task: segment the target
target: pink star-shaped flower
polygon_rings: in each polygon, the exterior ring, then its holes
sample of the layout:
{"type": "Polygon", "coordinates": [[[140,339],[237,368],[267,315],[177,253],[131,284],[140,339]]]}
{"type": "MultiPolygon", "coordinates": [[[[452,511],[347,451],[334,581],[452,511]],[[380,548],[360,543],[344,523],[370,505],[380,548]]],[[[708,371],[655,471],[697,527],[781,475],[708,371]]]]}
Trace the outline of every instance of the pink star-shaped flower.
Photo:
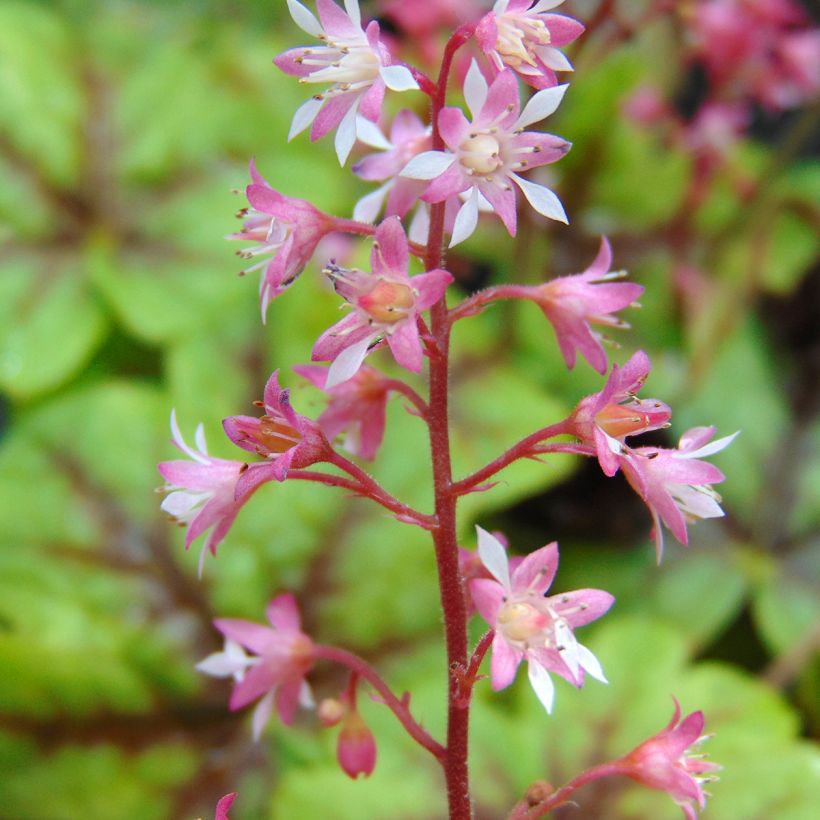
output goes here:
{"type": "Polygon", "coordinates": [[[673,717],[667,727],[613,764],[615,770],[650,788],[667,792],[682,809],[687,820],[695,820],[697,814],[695,804],[702,810],[705,806],[705,796],[701,783],[716,780],[712,773],[720,769],[719,765],[704,760],[702,755],[694,755],[690,752],[707,738],[703,736],[704,716],[699,710],[690,714],[681,721],[680,703],[676,699],[673,717]]]}
{"type": "Polygon", "coordinates": [[[613,605],[614,597],[602,590],[585,589],[544,597],[556,573],[558,562],[558,544],[552,543],[527,556],[510,576],[508,559],[501,543],[489,533],[477,527],[479,556],[495,580],[479,579],[470,581],[470,593],[481,615],[495,631],[492,647],[491,678],[493,690],[500,690],[511,684],[522,660],[527,660],[530,684],[547,711],[551,714],[554,698],[554,686],[548,672],[556,673],[580,688],[583,684],[585,673],[606,683],[601,666],[591,651],[576,641],[573,630],[601,617],[613,605]]]}
{"type": "Polygon", "coordinates": [[[439,117],[439,128],[448,151],[425,151],[412,159],[400,174],[407,178],[431,180],[421,199],[432,203],[441,202],[465,193],[466,198],[456,217],[450,244],[452,246],[468,238],[476,228],[481,197],[486,200],[500,218],[511,235],[516,233],[516,187],[520,189],[532,207],[541,214],[555,220],[568,222],[563,207],[552,190],[521,177],[520,172],[556,161],[565,155],[571,145],[558,136],[523,130],[528,126],[543,119],[557,109],[566,89],[565,85],[541,90],[532,97],[521,113],[518,84],[512,71],[506,70],[497,76],[489,87],[474,60],[465,79],[464,94],[473,119],[469,122],[459,108],[444,108],[439,117]]]}
{"type": "Polygon", "coordinates": [[[564,1],[557,0],[497,0],[492,10],[481,19],[476,30],[476,39],[495,70],[500,72],[506,67],[513,69],[526,83],[540,89],[557,85],[556,71],[573,71],[572,66],[564,54],[557,48],[573,41],[584,31],[584,25],[569,16],[547,13],[564,1]]]}
{"type": "Polygon", "coordinates": [[[379,24],[373,20],[363,30],[358,0],[344,0],[345,11],[330,0],[316,0],[319,20],[297,0],[288,0],[288,7],[295,22],[304,31],[320,40],[323,45],[291,49],[278,56],[274,62],[281,70],[307,84],[329,84],[329,88],[314,95],[295,112],[289,135],[289,140],[311,125],[311,140],[317,140],[336,127],[335,146],[340,163],[344,165],[356,139],[356,119],[358,114],[373,122],[378,121],[386,88],[396,91],[416,89],[418,85],[407,67],[393,64],[389,51],[379,40],[379,24]]]}
{"type": "Polygon", "coordinates": [[[609,242],[603,237],[599,252],[590,266],[583,273],[559,277],[537,286],[508,286],[506,290],[512,298],[526,299],[536,303],[554,328],[559,346],[568,368],[573,368],[579,351],[594,369],[603,374],[607,369],[607,358],[601,340],[601,334],[591,328],[595,325],[624,329],[630,326],[612,314],[633,304],[643,292],[644,288],[636,283],[614,281],[625,277],[624,271],[611,271],[612,254],[609,242]]]}
{"type": "Polygon", "coordinates": [[[398,364],[414,372],[420,372],[423,356],[417,320],[420,313],[439,301],[452,280],[451,273],[438,268],[413,277],[408,276],[409,255],[407,239],[398,217],[390,217],[380,224],[375,233],[375,241],[371,257],[372,273],[329,265],[326,271],[336,290],[352,307],[353,312],[323,333],[313,347],[312,360],[332,360],[325,388],[333,388],[355,375],[371,347],[382,339],[386,341],[398,364]]]}
{"type": "MultiPolygon", "coordinates": [[[[280,388],[277,370],[272,373],[265,387],[263,406],[265,413],[262,417],[235,416],[224,419],[223,426],[227,435],[237,446],[268,459],[268,463],[257,466],[253,476],[254,488],[263,482],[271,480],[284,481],[290,468],[300,469],[325,459],[331,448],[317,423],[295,412],[290,405],[289,390],[280,388]]],[[[238,491],[245,492],[248,486],[243,477],[240,481],[238,491]]]]}
{"type": "Polygon", "coordinates": [[[209,455],[202,425],[198,425],[195,436],[196,449],[187,445],[180,432],[175,414],[172,410],[171,419],[172,438],[174,445],[191,459],[160,462],[158,470],[168,483],[163,489],[169,492],[160,508],[187,527],[185,547],[189,548],[193,541],[208,530],[213,528],[206,540],[200,558],[200,574],[206,550],[216,555],[216,549],[228,532],[240,510],[258,484],[252,482],[242,491],[236,491],[241,478],[254,471],[246,463],[216,458],[209,455]]]}
{"type": "Polygon", "coordinates": [[[629,448],[618,459],[621,468],[630,484],[646,503],[653,518],[653,534],[659,563],[663,553],[663,533],[661,522],[668,527],[680,543],[688,545],[687,520],[721,517],[725,514],[720,505],[720,497],[710,485],[723,481],[726,477],[717,467],[700,459],[725,449],[738,434],[734,434],[709,443],[715,432],[715,427],[698,427],[690,430],[681,437],[678,450],[651,447],[629,448]]]}
{"type": "MultiPolygon", "coordinates": [[[[490,579],[494,577],[484,564],[479,553],[475,550],[459,547],[459,566],[463,582],[465,586],[468,615],[472,615],[478,609],[470,596],[470,586],[472,581],[479,578],[490,579]]],[[[523,560],[524,556],[513,556],[508,558],[508,567],[510,572],[514,572],[523,560]]],[[[502,532],[494,531],[490,534],[497,540],[506,552],[508,545],[508,540],[502,532]]]]}
{"type": "Polygon", "coordinates": [[[384,205],[386,215],[404,217],[415,204],[426,186],[425,182],[399,176],[400,172],[414,156],[431,148],[431,130],[429,126],[425,126],[415,113],[406,109],[398,112],[391,125],[389,142],[376,128],[361,128],[360,139],[382,150],[378,153],[369,154],[357,162],[352,167],[353,172],[364,180],[385,183],[359,200],[354,209],[354,219],[372,223],[384,205]]]}
{"type": "Polygon", "coordinates": [[[239,215],[246,215],[242,230],[230,235],[229,239],[256,242],[258,246],[236,252],[243,259],[262,258],[241,272],[245,274],[264,267],[260,282],[260,298],[263,320],[270,302],[286,290],[297,278],[309,261],[321,239],[336,228],[335,218],[318,210],[306,200],[288,197],[275,190],[257,171],[255,163],[251,161],[250,170],[252,182],[245,190],[251,211],[241,211],[239,215]]]}
{"type": "MultiPolygon", "coordinates": [[[[345,448],[362,458],[372,460],[383,440],[386,422],[386,407],[390,392],[389,381],[373,368],[363,365],[354,376],[341,384],[327,390],[328,405],[316,421],[330,441],[340,434],[346,433],[345,448]]],[[[320,389],[325,390],[329,370],[321,365],[294,366],[294,370],[320,389]]]]}
{"type": "Polygon", "coordinates": [[[217,677],[234,677],[236,683],[230,699],[230,710],[235,711],[260,698],[253,717],[253,733],[255,738],[259,737],[274,707],[283,723],[288,725],[293,723],[299,705],[310,707],[313,703],[310,687],[304,679],[314,664],[314,645],[310,638],[302,632],[299,612],[294,596],[286,592],[269,602],[266,612],[271,628],[240,619],[216,619],[213,624],[231,643],[249,651],[253,655],[239,658],[235,648],[230,656],[228,650],[210,655],[196,666],[199,671],[217,677]]]}
{"type": "Polygon", "coordinates": [[[595,447],[601,468],[608,477],[614,476],[619,468],[618,456],[624,452],[624,441],[626,437],[666,427],[672,412],[667,405],[655,399],[637,399],[636,394],[648,377],[651,367],[649,357],[642,351],[637,351],[623,367],[614,366],[602,392],[587,397],[578,404],[571,417],[574,428],[573,432],[581,441],[595,447]]]}

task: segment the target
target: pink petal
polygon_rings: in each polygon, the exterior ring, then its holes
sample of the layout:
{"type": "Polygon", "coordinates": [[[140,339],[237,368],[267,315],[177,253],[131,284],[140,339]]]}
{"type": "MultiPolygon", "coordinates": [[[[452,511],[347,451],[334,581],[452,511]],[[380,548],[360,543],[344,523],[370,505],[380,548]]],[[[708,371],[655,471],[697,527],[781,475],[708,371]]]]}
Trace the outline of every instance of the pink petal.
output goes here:
{"type": "Polygon", "coordinates": [[[247,649],[259,655],[266,653],[281,643],[281,639],[274,630],[256,623],[239,619],[216,619],[213,624],[224,636],[238,642],[247,649]]]}
{"type": "Polygon", "coordinates": [[[553,542],[527,555],[513,573],[511,582],[512,590],[515,593],[531,589],[541,594],[545,593],[551,585],[557,570],[559,557],[557,543],[553,542]]]}
{"type": "Polygon", "coordinates": [[[284,682],[278,688],[275,694],[275,701],[276,709],[281,721],[286,725],[292,725],[296,717],[300,701],[300,694],[302,683],[302,678],[295,678],[295,679],[284,682]]]}
{"type": "Polygon", "coordinates": [[[278,682],[277,677],[266,662],[250,668],[241,682],[234,687],[229,703],[230,710],[235,711],[244,707],[272,689],[278,682]]]}
{"type": "Polygon", "coordinates": [[[492,644],[491,672],[491,683],[493,690],[498,691],[507,687],[512,683],[516,675],[517,669],[524,656],[522,652],[509,645],[503,637],[497,632],[492,644]]]}
{"type": "Polygon", "coordinates": [[[371,258],[373,272],[378,275],[383,275],[399,272],[406,275],[409,263],[408,242],[400,221],[399,217],[389,217],[382,222],[376,230],[375,237],[376,245],[372,251],[371,258]]]}
{"type": "Polygon", "coordinates": [[[331,0],[316,0],[316,8],[324,31],[334,36],[343,38],[350,37],[356,38],[361,36],[362,30],[355,25],[344,11],[331,0]]]}
{"type": "Polygon", "coordinates": [[[387,338],[387,342],[397,363],[403,367],[413,372],[420,373],[423,360],[423,351],[416,322],[414,317],[410,317],[394,326],[393,332],[387,338]]]}
{"type": "Polygon", "coordinates": [[[470,129],[470,124],[464,115],[460,108],[448,107],[441,111],[438,122],[441,135],[445,143],[452,151],[456,151],[470,129]]]}
{"type": "Polygon", "coordinates": [[[420,311],[425,310],[438,302],[444,295],[448,286],[454,281],[453,277],[448,271],[441,269],[435,269],[411,278],[411,282],[418,295],[415,302],[416,309],[420,311]]]}
{"type": "Polygon", "coordinates": [[[564,15],[554,14],[545,14],[540,16],[548,28],[550,35],[550,44],[554,46],[560,46],[568,44],[578,38],[585,30],[584,25],[573,18],[564,15]]]}
{"type": "Polygon", "coordinates": [[[290,593],[285,593],[278,596],[269,603],[266,610],[267,617],[269,621],[274,628],[283,632],[298,632],[301,627],[301,619],[297,603],[295,597],[290,593]]]}
{"type": "Polygon", "coordinates": [[[470,581],[469,587],[471,598],[482,617],[491,627],[495,628],[498,611],[502,605],[506,592],[501,584],[491,579],[480,578],[470,581]]]}

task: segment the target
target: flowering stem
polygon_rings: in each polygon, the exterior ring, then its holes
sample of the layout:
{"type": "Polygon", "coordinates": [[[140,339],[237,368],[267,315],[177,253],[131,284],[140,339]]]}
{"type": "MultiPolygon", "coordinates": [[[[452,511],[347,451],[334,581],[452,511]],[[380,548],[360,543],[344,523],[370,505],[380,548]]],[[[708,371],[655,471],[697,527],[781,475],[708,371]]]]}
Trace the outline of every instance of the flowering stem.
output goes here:
{"type": "Polygon", "coordinates": [[[314,645],[315,657],[340,664],[348,668],[356,676],[365,680],[377,691],[385,705],[392,711],[411,737],[440,761],[444,760],[447,751],[436,741],[418,724],[409,711],[407,697],[399,699],[371,665],[363,659],[352,653],[339,648],[323,645],[314,645]]]}
{"type": "Polygon", "coordinates": [[[534,432],[521,440],[501,455],[481,469],[454,484],[451,490],[457,495],[462,495],[471,491],[479,484],[485,481],[515,461],[524,458],[531,457],[536,454],[555,451],[551,446],[549,450],[542,447],[535,447],[546,439],[571,432],[569,420],[565,420],[534,432]]]}
{"type": "MultiPolygon", "coordinates": [[[[334,230],[340,232],[366,236],[374,236],[376,231],[376,226],[372,224],[344,218],[336,217],[335,222],[334,230]]],[[[424,256],[427,248],[412,241],[408,241],[408,246],[411,253],[415,256],[420,258],[424,256]]]]}
{"type": "MultiPolygon", "coordinates": [[[[444,296],[431,310],[431,333],[439,353],[429,358],[430,387],[428,421],[431,450],[437,527],[433,532],[443,614],[448,664],[448,718],[446,756],[443,762],[447,789],[450,820],[469,820],[472,815],[467,764],[469,704],[464,702],[454,674],[457,669],[466,670],[468,656],[467,615],[460,569],[456,536],[456,496],[452,491],[452,475],[449,433],[449,341],[450,329],[446,300],[444,296]]],[[[444,144],[438,126],[439,115],[445,103],[448,77],[455,52],[472,36],[475,26],[463,26],[451,37],[445,48],[436,91],[432,99],[432,150],[440,150],[444,144]]],[[[438,203],[431,206],[425,268],[431,270],[440,267],[443,261],[444,203],[438,203]]]]}
{"type": "Polygon", "coordinates": [[[489,287],[477,292],[460,303],[448,313],[450,325],[461,319],[475,315],[492,302],[508,299],[529,299],[522,293],[520,285],[500,285],[489,287]]]}
{"type": "Polygon", "coordinates": [[[531,800],[525,798],[519,802],[508,816],[507,820],[535,820],[566,803],[575,791],[595,780],[621,773],[616,764],[606,763],[591,768],[583,772],[560,789],[554,792],[545,799],[533,804],[531,800]]]}
{"type": "Polygon", "coordinates": [[[363,471],[343,457],[334,453],[334,457],[327,460],[353,476],[355,480],[332,474],[309,470],[289,470],[288,479],[306,480],[346,489],[356,494],[370,498],[396,515],[402,520],[415,524],[424,529],[431,530],[435,529],[435,519],[401,503],[386,491],[363,471]]]}
{"type": "Polygon", "coordinates": [[[467,666],[457,681],[459,698],[465,709],[469,707],[473,688],[478,678],[478,671],[485,655],[492,644],[495,634],[495,630],[489,630],[482,637],[474,649],[467,666]]]}

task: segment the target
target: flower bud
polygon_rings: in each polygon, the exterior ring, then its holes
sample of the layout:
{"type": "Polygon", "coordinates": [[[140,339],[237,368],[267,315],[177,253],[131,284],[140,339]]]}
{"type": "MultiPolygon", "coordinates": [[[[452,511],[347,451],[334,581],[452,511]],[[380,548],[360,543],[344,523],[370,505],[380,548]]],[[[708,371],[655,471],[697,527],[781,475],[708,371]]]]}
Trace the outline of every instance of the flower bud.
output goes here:
{"type": "Polygon", "coordinates": [[[337,699],[333,698],[326,698],[321,701],[317,710],[317,716],[319,721],[323,727],[328,728],[335,726],[340,723],[344,717],[347,710],[344,704],[337,699]]]}
{"type": "Polygon", "coordinates": [[[375,738],[358,711],[351,711],[345,718],[339,735],[337,747],[337,758],[344,772],[354,780],[362,773],[367,778],[375,768],[376,758],[376,747],[375,738]]]}

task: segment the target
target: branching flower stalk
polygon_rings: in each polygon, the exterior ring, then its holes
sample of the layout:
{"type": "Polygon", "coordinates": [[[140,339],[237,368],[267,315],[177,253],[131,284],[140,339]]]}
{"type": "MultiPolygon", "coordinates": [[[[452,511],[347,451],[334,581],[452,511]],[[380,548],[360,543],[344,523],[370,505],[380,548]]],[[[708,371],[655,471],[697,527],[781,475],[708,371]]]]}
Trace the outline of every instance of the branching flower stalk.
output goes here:
{"type": "MultiPolygon", "coordinates": [[[[535,694],[549,714],[555,706],[554,674],[580,689],[588,676],[607,683],[599,659],[575,637],[576,630],[605,615],[615,599],[605,590],[583,589],[548,595],[560,558],[555,541],[524,556],[507,556],[505,536],[476,527],[477,552],[458,545],[457,503],[465,494],[492,490],[494,478],[514,462],[568,452],[596,459],[607,477],[622,472],[649,509],[660,561],[664,525],[685,545],[688,521],[723,514],[712,485],[723,480],[722,472],[701,459],[726,447],[732,436],[712,441],[714,428],[690,429],[676,449],[632,446],[631,438],[669,425],[672,410],[663,402],[638,396],[651,371],[649,357],[639,350],[623,366],[614,365],[601,391],[581,399],[572,413],[529,434],[466,476],[453,476],[450,434],[450,338],[456,324],[505,299],[535,303],[550,323],[568,369],[581,354],[601,375],[610,369],[599,328],[627,328],[618,313],[636,302],[643,289],[611,269],[612,249],[604,237],[595,260],[582,272],[531,285],[498,284],[448,306],[453,277],[446,269],[445,248],[468,238],[480,220],[498,219],[514,237],[519,203],[560,223],[567,220],[557,194],[526,176],[532,168],[559,160],[570,147],[562,138],[528,129],[556,110],[566,90],[555,73],[572,70],[559,48],[581,34],[582,23],[551,11],[561,0],[498,0],[490,11],[465,22],[446,40],[435,81],[418,68],[401,63],[380,38],[378,22],[363,23],[357,0],[316,0],[318,17],[296,0],[287,0],[293,20],[321,45],[293,48],[275,60],[279,68],[318,90],[295,114],[290,137],[308,128],[314,141],[336,130],[335,149],[342,166],[358,141],[384,151],[353,167],[364,178],[384,185],[356,206],[357,219],[333,216],[275,190],[252,165],[242,230],[230,237],[253,244],[240,252],[259,271],[262,314],[297,281],[323,237],[338,232],[372,241],[370,270],[348,269],[330,260],[323,270],[349,313],[316,340],[311,359],[331,365],[302,364],[294,370],[326,395],[327,407],[316,421],[297,412],[276,370],[265,385],[260,415],[225,418],[225,435],[246,454],[235,461],[210,457],[201,426],[189,447],[172,415],[173,442],[187,458],[158,466],[167,483],[163,509],[188,527],[186,547],[208,531],[202,555],[215,552],[246,503],[263,484],[294,480],[315,482],[371,500],[403,524],[429,531],[434,546],[446,649],[446,738],[436,740],[412,713],[410,694],[397,695],[372,665],[343,648],[315,643],[303,630],[295,597],[279,593],[267,607],[268,627],[236,618],[215,621],[226,647],[199,663],[200,672],[234,679],[231,710],[256,702],[252,729],[258,738],[274,711],[286,725],[315,703],[308,679],[317,663],[333,663],[349,671],[348,685],[337,697],[324,698],[318,712],[322,726],[340,726],[337,758],[349,777],[368,776],[376,764],[376,740],[357,708],[357,689],[365,686],[442,769],[450,820],[471,820],[474,800],[468,770],[470,709],[485,657],[490,654],[489,682],[494,691],[511,686],[523,661],[535,694]],[[395,396],[428,430],[434,508],[429,512],[416,509],[390,493],[359,463],[377,458],[384,434],[386,404],[395,396]],[[381,130],[385,93],[412,92],[429,97],[429,123],[407,110],[398,113],[388,141],[381,130]],[[427,370],[427,397],[408,381],[382,373],[376,362],[385,349],[411,375],[427,370]],[[448,103],[453,67],[470,50],[462,92],[473,119],[448,103]],[[478,613],[490,628],[471,651],[468,621],[478,613]],[[410,276],[410,256],[421,260],[425,272],[410,276]],[[536,90],[521,107],[522,82],[536,90]]],[[[678,704],[671,724],[621,759],[593,766],[556,791],[537,781],[509,817],[536,818],[567,801],[585,782],[620,774],[672,795],[690,819],[704,803],[701,775],[717,767],[684,754],[700,737],[704,718],[698,711],[681,722],[678,704]]]]}

